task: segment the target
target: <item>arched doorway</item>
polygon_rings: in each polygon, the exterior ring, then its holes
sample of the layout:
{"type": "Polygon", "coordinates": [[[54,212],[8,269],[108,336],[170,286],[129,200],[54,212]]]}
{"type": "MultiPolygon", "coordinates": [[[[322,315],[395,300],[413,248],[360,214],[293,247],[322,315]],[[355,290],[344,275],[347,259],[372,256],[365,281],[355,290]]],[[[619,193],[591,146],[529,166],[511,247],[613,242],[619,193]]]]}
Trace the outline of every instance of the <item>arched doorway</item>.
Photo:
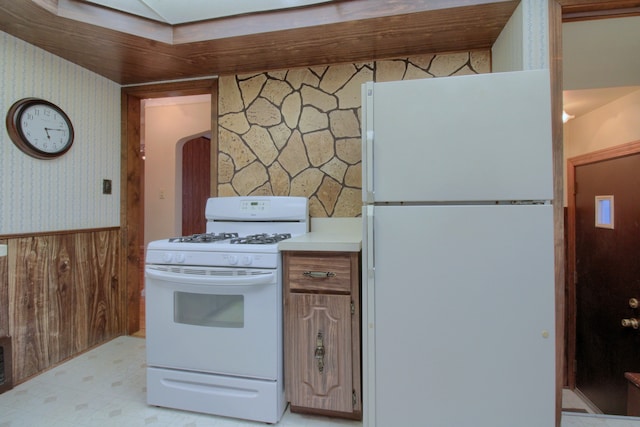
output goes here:
{"type": "Polygon", "coordinates": [[[205,232],[206,221],[204,215],[207,198],[212,194],[210,190],[211,166],[210,160],[211,150],[211,142],[210,133],[189,139],[181,144],[181,193],[176,196],[181,198],[181,235],[189,235],[205,232]]]}

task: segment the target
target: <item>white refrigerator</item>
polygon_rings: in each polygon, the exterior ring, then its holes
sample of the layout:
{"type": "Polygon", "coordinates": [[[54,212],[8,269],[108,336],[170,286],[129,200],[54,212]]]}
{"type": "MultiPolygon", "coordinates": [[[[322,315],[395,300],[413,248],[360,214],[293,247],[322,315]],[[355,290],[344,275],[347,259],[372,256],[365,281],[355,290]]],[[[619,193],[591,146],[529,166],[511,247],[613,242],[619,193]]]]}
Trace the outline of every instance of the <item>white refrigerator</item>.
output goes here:
{"type": "Polygon", "coordinates": [[[363,84],[363,346],[364,427],[550,427],[555,425],[555,365],[554,254],[552,199],[552,156],[549,69],[393,82],[363,84]]]}

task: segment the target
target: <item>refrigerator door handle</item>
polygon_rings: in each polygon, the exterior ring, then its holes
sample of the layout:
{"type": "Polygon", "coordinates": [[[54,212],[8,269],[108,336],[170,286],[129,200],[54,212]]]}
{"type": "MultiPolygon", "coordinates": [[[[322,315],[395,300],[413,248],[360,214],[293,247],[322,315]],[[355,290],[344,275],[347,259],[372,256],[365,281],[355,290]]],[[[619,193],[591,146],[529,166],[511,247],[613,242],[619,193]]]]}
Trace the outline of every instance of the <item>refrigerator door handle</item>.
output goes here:
{"type": "Polygon", "coordinates": [[[374,213],[375,205],[368,205],[364,207],[364,212],[366,215],[364,223],[365,227],[364,234],[365,232],[363,244],[366,248],[366,259],[367,271],[363,272],[367,275],[367,280],[371,285],[373,282],[373,273],[375,269],[374,262],[374,213]]]}
{"type": "Polygon", "coordinates": [[[373,144],[374,134],[373,130],[367,130],[366,135],[366,152],[365,152],[367,164],[370,166],[365,169],[366,175],[366,200],[367,203],[374,203],[374,193],[373,170],[373,144]]]}
{"type": "Polygon", "coordinates": [[[373,173],[373,150],[374,130],[372,129],[374,108],[373,101],[373,82],[367,82],[362,85],[362,98],[365,103],[365,108],[363,108],[362,144],[362,156],[365,166],[362,171],[363,177],[363,201],[370,204],[374,202],[373,173]]]}
{"type": "Polygon", "coordinates": [[[371,379],[375,378],[375,309],[374,275],[375,271],[374,262],[374,205],[365,205],[362,212],[363,220],[363,246],[364,250],[363,259],[362,309],[361,313],[362,319],[363,355],[363,426],[376,427],[375,398],[376,393],[375,382],[371,379]]]}

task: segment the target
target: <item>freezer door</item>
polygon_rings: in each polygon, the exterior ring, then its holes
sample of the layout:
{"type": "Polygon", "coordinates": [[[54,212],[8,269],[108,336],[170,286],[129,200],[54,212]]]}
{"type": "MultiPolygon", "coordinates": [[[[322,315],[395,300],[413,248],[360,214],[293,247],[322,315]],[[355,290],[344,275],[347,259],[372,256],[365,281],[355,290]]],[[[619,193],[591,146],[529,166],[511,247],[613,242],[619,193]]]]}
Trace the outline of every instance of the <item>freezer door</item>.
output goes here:
{"type": "Polygon", "coordinates": [[[547,200],[552,198],[552,156],[549,70],[544,70],[526,71],[366,84],[363,88],[363,200],[368,203],[402,201],[469,201],[512,200],[547,200]]]}
{"type": "Polygon", "coordinates": [[[364,330],[365,427],[414,426],[458,427],[462,426],[521,427],[551,426],[555,424],[555,362],[554,275],[552,206],[521,205],[475,206],[411,206],[365,207],[366,228],[364,300],[366,304],[364,330]]]}

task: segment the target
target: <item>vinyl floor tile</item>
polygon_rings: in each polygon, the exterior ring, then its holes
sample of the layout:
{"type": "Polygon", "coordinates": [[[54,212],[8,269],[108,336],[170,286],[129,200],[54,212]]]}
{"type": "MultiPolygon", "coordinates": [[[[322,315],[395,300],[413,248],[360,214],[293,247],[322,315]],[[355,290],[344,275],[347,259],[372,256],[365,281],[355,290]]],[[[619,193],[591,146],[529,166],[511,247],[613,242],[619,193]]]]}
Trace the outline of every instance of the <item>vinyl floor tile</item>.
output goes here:
{"type": "MultiPolygon", "coordinates": [[[[0,427],[127,427],[131,426],[174,427],[253,427],[266,425],[261,423],[155,407],[146,405],[145,353],[145,339],[140,337],[122,336],[58,366],[0,395],[0,427]]],[[[586,414],[564,413],[562,419],[562,427],[640,427],[640,419],[617,417],[605,417],[586,414]]],[[[362,427],[361,422],[292,413],[288,410],[277,426],[284,427],[362,427]]]]}
{"type": "MultiPolygon", "coordinates": [[[[248,421],[149,406],[146,402],[145,351],[145,339],[137,337],[120,337],[60,365],[0,395],[0,427],[59,427],[110,427],[146,426],[161,427],[247,427],[264,426],[265,423],[248,421]]],[[[360,427],[363,423],[336,419],[296,414],[287,411],[278,425],[284,427],[360,427]]]]}

